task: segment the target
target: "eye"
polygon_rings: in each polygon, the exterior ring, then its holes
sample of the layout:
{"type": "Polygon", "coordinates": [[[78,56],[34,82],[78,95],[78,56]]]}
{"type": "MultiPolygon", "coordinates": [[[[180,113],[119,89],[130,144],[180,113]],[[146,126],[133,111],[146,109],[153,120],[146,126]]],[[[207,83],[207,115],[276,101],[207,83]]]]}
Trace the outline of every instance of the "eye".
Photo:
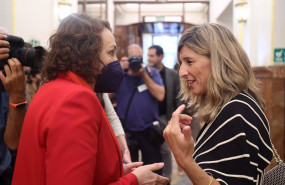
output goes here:
{"type": "Polygon", "coordinates": [[[113,50],[109,52],[109,55],[113,56],[115,54],[115,50],[113,50]]]}
{"type": "Polygon", "coordinates": [[[188,65],[192,65],[193,63],[194,62],[190,60],[186,60],[186,62],[188,65]]]}

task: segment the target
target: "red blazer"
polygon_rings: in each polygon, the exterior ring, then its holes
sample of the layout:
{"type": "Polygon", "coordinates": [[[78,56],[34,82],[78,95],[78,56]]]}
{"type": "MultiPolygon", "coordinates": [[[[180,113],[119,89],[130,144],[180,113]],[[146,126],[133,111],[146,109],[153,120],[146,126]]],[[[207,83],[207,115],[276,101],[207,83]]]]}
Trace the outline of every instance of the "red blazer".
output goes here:
{"type": "Polygon", "coordinates": [[[67,76],[61,76],[54,80],[43,85],[35,95],[28,109],[23,125],[17,157],[12,185],[88,185],[123,184],[138,185],[137,177],[131,173],[123,177],[122,156],[116,138],[107,119],[102,107],[94,92],[81,84],[78,84],[67,76]]]}

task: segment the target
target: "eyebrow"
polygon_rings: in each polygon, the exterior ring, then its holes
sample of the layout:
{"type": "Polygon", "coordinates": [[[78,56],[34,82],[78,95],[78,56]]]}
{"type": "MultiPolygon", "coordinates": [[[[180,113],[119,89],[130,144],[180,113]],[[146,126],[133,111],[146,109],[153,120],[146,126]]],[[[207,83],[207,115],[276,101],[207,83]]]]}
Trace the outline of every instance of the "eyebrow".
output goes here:
{"type": "Polygon", "coordinates": [[[116,50],[117,49],[117,45],[110,46],[112,47],[112,50],[116,50]]]}
{"type": "Polygon", "coordinates": [[[184,57],[183,60],[196,60],[194,58],[190,57],[186,56],[188,57],[184,57]]]}

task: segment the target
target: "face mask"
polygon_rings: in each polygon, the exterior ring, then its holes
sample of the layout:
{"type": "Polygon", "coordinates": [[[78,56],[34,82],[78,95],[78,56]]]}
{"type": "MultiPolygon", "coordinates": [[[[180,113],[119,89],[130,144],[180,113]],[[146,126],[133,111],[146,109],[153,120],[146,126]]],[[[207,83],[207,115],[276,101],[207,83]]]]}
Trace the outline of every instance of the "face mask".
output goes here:
{"type": "Polygon", "coordinates": [[[120,84],[123,78],[124,74],[120,64],[119,60],[115,60],[117,61],[112,62],[107,65],[104,66],[102,70],[102,73],[97,76],[95,87],[95,92],[100,93],[107,93],[116,92],[116,91],[120,84]]]}

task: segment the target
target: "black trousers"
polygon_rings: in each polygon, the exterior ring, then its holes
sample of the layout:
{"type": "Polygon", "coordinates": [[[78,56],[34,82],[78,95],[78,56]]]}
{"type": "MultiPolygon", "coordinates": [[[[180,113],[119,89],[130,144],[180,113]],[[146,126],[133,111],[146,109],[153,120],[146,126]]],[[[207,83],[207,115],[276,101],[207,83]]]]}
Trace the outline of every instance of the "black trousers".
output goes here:
{"type": "Polygon", "coordinates": [[[11,162],[9,167],[5,170],[3,174],[0,175],[0,185],[11,185],[12,181],[13,175],[15,164],[17,152],[17,150],[10,150],[11,158],[11,162]]]}
{"type": "MultiPolygon", "coordinates": [[[[139,150],[141,150],[142,158],[142,160],[144,164],[145,165],[149,164],[162,162],[162,158],[160,150],[160,145],[156,145],[150,142],[149,139],[147,139],[145,131],[139,132],[135,132],[129,131],[129,132],[132,136],[132,138],[136,140],[138,144],[135,148],[129,148],[131,155],[132,161],[135,162],[139,160],[139,150]]],[[[156,173],[160,175],[162,174],[162,169],[155,171],[156,173]]]]}
{"type": "Polygon", "coordinates": [[[13,173],[13,169],[12,167],[8,167],[2,175],[0,175],[0,185],[11,185],[12,181],[13,173]]]}

